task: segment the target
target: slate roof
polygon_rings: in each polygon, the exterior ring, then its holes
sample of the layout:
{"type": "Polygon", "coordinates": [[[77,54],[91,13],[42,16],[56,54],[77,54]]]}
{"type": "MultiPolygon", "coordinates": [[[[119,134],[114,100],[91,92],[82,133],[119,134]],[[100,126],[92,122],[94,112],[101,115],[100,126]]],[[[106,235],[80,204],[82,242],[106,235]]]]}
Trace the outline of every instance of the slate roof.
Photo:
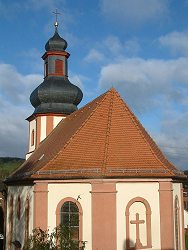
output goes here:
{"type": "Polygon", "coordinates": [[[66,40],[65,40],[60,36],[58,32],[57,27],[55,28],[55,32],[53,36],[53,37],[50,38],[47,42],[45,46],[46,51],[65,51],[67,47],[67,45],[68,45],[66,40]]]}
{"type": "Polygon", "coordinates": [[[108,91],[77,111],[68,116],[65,120],[61,121],[48,137],[44,140],[30,157],[20,168],[7,179],[7,182],[18,180],[51,179],[102,178],[150,177],[165,177],[184,178],[184,174],[168,161],[155,143],[122,99],[116,90],[113,88],[108,91]]]}
{"type": "Polygon", "coordinates": [[[31,93],[30,98],[31,103],[35,109],[34,114],[44,114],[48,113],[59,114],[70,114],[77,110],[77,106],[81,101],[83,97],[83,94],[80,88],[70,82],[67,76],[49,76],[45,77],[43,82],[31,93]]]}

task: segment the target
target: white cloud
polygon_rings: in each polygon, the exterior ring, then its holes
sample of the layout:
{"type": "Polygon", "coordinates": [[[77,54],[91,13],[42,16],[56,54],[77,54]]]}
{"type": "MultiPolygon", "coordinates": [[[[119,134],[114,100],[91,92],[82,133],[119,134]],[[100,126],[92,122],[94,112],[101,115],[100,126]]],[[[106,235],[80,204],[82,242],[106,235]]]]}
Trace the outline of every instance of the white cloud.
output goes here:
{"type": "Polygon", "coordinates": [[[188,138],[188,129],[187,131],[188,123],[188,112],[181,113],[173,110],[167,112],[166,109],[163,115],[163,121],[162,119],[160,134],[159,132],[156,136],[155,134],[154,137],[160,146],[164,153],[168,156],[170,160],[178,166],[184,169],[188,169],[188,156],[187,154],[188,146],[187,142],[188,138]]]}
{"type": "Polygon", "coordinates": [[[131,59],[123,59],[116,63],[107,65],[102,67],[99,80],[100,86],[105,88],[109,88],[112,84],[119,89],[125,94],[127,99],[130,104],[138,110],[147,110],[156,105],[160,105],[162,97],[167,102],[175,100],[181,102],[185,99],[185,93],[187,93],[186,89],[188,84],[188,58],[181,58],[174,60],[163,60],[151,59],[146,60],[139,58],[133,58],[131,59]]]}
{"type": "Polygon", "coordinates": [[[121,41],[118,36],[109,36],[102,42],[102,46],[104,46],[104,49],[105,51],[108,50],[114,55],[117,57],[124,56],[122,55],[131,56],[137,54],[140,49],[140,46],[137,40],[133,38],[125,41],[121,41]]]}
{"type": "Polygon", "coordinates": [[[120,41],[119,37],[111,35],[107,37],[102,41],[96,43],[96,48],[92,48],[85,57],[84,60],[86,62],[93,63],[97,62],[98,63],[106,63],[109,61],[113,61],[118,59],[116,58],[122,58],[123,56],[127,56],[131,57],[136,55],[139,51],[140,50],[140,46],[137,40],[133,38],[125,41],[120,41]]]}
{"type": "Polygon", "coordinates": [[[160,44],[165,47],[169,48],[174,54],[179,54],[184,56],[188,56],[188,32],[179,32],[175,31],[173,32],[172,32],[160,37],[159,40],[160,44]]]}
{"type": "Polygon", "coordinates": [[[119,53],[118,54],[122,51],[123,47],[123,44],[122,44],[117,36],[110,36],[108,37],[104,40],[102,44],[103,44],[103,46],[111,52],[115,54],[115,53],[119,53]]]}
{"type": "Polygon", "coordinates": [[[29,114],[29,110],[31,113],[31,109],[27,109],[27,106],[23,107],[19,107],[6,103],[6,107],[2,108],[0,114],[0,121],[1,119],[0,128],[0,156],[25,157],[24,156],[28,148],[27,149],[28,128],[28,122],[24,120],[26,119],[29,114]]]}
{"type": "Polygon", "coordinates": [[[166,15],[166,14],[168,10],[168,1],[166,0],[101,0],[101,9],[104,14],[108,17],[114,19],[112,20],[117,20],[134,23],[139,24],[139,23],[154,19],[158,19],[166,15]]]}
{"type": "Polygon", "coordinates": [[[0,64],[0,95],[1,101],[4,100],[8,101],[7,100],[11,103],[15,105],[19,105],[23,104],[26,100],[28,100],[30,92],[38,85],[41,83],[43,77],[39,74],[33,74],[23,75],[18,72],[14,66],[7,64],[0,64]]]}
{"type": "Polygon", "coordinates": [[[0,101],[1,105],[0,118],[1,121],[0,126],[0,156],[12,156],[23,157],[27,149],[27,134],[28,132],[27,127],[27,123],[25,120],[34,110],[29,102],[29,98],[30,94],[36,86],[40,84],[42,80],[42,75],[38,74],[32,74],[24,75],[18,72],[14,66],[8,64],[4,64],[0,63],[0,101]]]}
{"type": "Polygon", "coordinates": [[[103,61],[104,59],[104,55],[102,53],[95,49],[91,49],[88,53],[84,59],[84,61],[89,62],[96,62],[103,61]]]}
{"type": "Polygon", "coordinates": [[[89,79],[84,76],[79,74],[75,74],[71,72],[70,71],[70,76],[69,78],[70,82],[77,86],[83,91],[84,89],[84,83],[83,85],[84,80],[88,80],[89,79]]]}

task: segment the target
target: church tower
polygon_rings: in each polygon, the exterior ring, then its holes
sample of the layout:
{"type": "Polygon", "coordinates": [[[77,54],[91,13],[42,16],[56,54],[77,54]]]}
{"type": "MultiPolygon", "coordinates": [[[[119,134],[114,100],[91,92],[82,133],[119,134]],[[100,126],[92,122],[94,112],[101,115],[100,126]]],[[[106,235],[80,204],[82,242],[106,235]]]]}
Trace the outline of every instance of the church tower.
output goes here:
{"type": "Polygon", "coordinates": [[[68,59],[70,55],[66,50],[67,46],[67,42],[59,35],[58,30],[58,23],[56,19],[55,25],[55,32],[53,36],[47,42],[45,46],[46,51],[42,57],[44,61],[44,81],[32,92],[30,97],[30,101],[32,105],[35,109],[33,114],[26,119],[29,121],[29,149],[26,155],[26,159],[33,153],[40,143],[40,142],[44,140],[57,125],[61,120],[66,118],[66,116],[77,110],[77,105],[82,101],[83,94],[80,88],[71,83],[68,78],[68,59]]]}

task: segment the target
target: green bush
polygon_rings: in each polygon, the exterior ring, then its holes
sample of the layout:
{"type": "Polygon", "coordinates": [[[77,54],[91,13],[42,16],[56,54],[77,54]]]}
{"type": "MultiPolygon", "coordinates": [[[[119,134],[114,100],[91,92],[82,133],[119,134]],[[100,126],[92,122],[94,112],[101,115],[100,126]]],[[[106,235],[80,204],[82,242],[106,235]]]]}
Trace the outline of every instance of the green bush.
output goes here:
{"type": "Polygon", "coordinates": [[[188,232],[186,232],[185,235],[185,246],[186,250],[188,250],[188,232]]]}
{"type": "Polygon", "coordinates": [[[32,235],[30,235],[23,248],[23,250],[74,250],[84,250],[85,248],[85,243],[87,242],[83,241],[79,242],[78,240],[74,240],[73,237],[73,233],[69,226],[64,225],[66,226],[60,226],[54,229],[52,233],[49,233],[49,231],[44,231],[39,228],[33,230],[33,231],[32,235]]]}

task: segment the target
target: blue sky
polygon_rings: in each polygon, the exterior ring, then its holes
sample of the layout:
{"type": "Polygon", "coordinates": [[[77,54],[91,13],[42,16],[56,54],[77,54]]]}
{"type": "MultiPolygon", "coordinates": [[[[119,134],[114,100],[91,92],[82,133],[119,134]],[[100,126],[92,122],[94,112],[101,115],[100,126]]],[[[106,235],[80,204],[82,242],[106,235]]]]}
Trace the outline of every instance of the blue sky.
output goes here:
{"type": "Polygon", "coordinates": [[[76,1],[72,0],[20,0],[14,1],[10,0],[4,1],[0,0],[0,28],[1,32],[0,55],[0,156],[11,156],[24,157],[27,150],[28,140],[28,125],[25,119],[32,114],[33,109],[29,101],[31,91],[43,81],[43,62],[41,58],[44,52],[44,45],[54,32],[54,22],[55,18],[52,13],[56,8],[63,14],[59,16],[59,33],[68,43],[67,51],[71,54],[69,61],[69,78],[75,84],[80,86],[84,94],[83,100],[80,106],[82,106],[111,87],[115,87],[140,120],[146,129],[173,163],[183,169],[188,169],[188,80],[188,0],[83,0],[76,1]]]}

